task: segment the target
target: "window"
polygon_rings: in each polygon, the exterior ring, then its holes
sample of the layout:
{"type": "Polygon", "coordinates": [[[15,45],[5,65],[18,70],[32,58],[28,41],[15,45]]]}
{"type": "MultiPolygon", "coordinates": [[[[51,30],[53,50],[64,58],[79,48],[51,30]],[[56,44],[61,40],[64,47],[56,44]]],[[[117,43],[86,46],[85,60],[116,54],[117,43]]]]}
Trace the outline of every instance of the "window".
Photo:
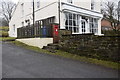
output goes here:
{"type": "Polygon", "coordinates": [[[22,28],[24,26],[24,22],[22,22],[22,28]]]}
{"type": "Polygon", "coordinates": [[[73,34],[74,33],[79,33],[79,16],[77,14],[73,14],[71,13],[65,12],[65,19],[66,19],[65,23],[65,27],[67,30],[71,30],[73,34]]]}
{"type": "Polygon", "coordinates": [[[37,8],[40,8],[40,0],[37,0],[37,8]]]}
{"type": "Polygon", "coordinates": [[[94,1],[94,0],[91,0],[91,10],[94,10],[94,4],[95,6],[94,1]]]}
{"type": "Polygon", "coordinates": [[[90,29],[90,33],[98,33],[98,20],[95,18],[91,18],[89,19],[90,23],[89,21],[90,29]]]}
{"type": "Polygon", "coordinates": [[[73,0],[67,0],[67,2],[72,4],[73,2],[73,0]]]}
{"type": "Polygon", "coordinates": [[[22,2],[21,7],[22,17],[24,14],[24,2],[23,4],[22,2]]]}
{"type": "Polygon", "coordinates": [[[15,23],[13,26],[13,30],[15,33],[15,23]]]}

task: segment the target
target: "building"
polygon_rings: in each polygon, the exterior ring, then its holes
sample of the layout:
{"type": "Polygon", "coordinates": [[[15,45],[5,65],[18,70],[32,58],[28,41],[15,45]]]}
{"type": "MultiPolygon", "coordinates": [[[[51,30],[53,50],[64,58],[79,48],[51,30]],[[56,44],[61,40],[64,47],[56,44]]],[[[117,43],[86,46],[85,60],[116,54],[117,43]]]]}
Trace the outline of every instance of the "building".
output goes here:
{"type": "Polygon", "coordinates": [[[115,27],[117,28],[113,28],[111,25],[111,22],[108,20],[103,18],[101,21],[101,27],[103,31],[114,30],[112,29],[119,30],[120,32],[120,23],[117,23],[119,24],[115,27]]]}
{"type": "MultiPolygon", "coordinates": [[[[46,19],[48,19],[48,21],[53,21],[51,22],[60,24],[60,29],[67,29],[72,31],[72,34],[79,34],[94,33],[96,35],[101,35],[101,20],[103,16],[100,12],[101,10],[101,1],[99,0],[34,0],[34,7],[35,17],[35,21],[46,19]]],[[[17,28],[19,28],[25,26],[29,24],[33,24],[33,0],[19,0],[18,4],[17,5],[15,10],[12,15],[12,18],[9,24],[10,27],[9,34],[10,37],[17,37],[17,28]]]]}
{"type": "Polygon", "coordinates": [[[103,16],[100,12],[101,12],[101,4],[100,0],[60,0],[34,0],[34,3],[33,0],[20,0],[17,5],[15,10],[13,13],[12,18],[9,24],[10,29],[9,30],[9,36],[12,37],[16,37],[20,39],[17,39],[17,40],[27,44],[29,45],[36,46],[41,48],[44,46],[45,46],[50,43],[55,43],[59,41],[58,31],[61,30],[68,30],[72,32],[72,34],[86,34],[93,33],[96,35],[102,35],[101,32],[101,20],[103,16]],[[58,24],[57,25],[57,29],[55,25],[54,28],[55,26],[54,30],[51,30],[51,26],[47,26],[52,23],[58,24]],[[58,27],[59,25],[59,29],[58,27]],[[55,35],[54,33],[55,31],[55,35]]]}
{"type": "Polygon", "coordinates": [[[103,18],[101,21],[101,27],[103,31],[106,30],[113,30],[111,26],[111,23],[107,20],[103,18]]]}

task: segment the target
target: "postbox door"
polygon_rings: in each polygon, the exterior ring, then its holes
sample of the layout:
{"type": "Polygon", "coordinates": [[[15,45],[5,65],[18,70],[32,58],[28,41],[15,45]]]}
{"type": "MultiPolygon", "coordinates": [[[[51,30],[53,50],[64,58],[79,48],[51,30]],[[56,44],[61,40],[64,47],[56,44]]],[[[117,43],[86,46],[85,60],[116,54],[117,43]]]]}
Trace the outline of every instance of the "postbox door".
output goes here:
{"type": "Polygon", "coordinates": [[[59,39],[59,35],[58,28],[59,30],[59,25],[53,25],[53,43],[58,43],[59,39]]]}
{"type": "Polygon", "coordinates": [[[58,25],[54,25],[53,27],[54,31],[53,29],[54,32],[53,33],[54,35],[52,36],[58,36],[58,25]]]}

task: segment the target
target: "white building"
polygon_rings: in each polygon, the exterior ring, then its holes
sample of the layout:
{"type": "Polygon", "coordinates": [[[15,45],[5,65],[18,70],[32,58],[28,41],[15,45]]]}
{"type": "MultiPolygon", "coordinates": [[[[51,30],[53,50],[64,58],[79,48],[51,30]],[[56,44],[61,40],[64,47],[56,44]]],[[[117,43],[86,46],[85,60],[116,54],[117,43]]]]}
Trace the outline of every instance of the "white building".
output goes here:
{"type": "MultiPolygon", "coordinates": [[[[53,19],[54,23],[59,23],[60,21],[60,29],[65,29],[72,30],[73,35],[74,34],[93,33],[96,35],[101,35],[101,20],[103,16],[100,12],[101,12],[101,1],[99,0],[35,0],[35,21],[41,20],[44,19],[53,19]],[[60,5],[60,7],[58,6],[60,5]],[[59,3],[60,1],[60,4],[59,3]]],[[[17,37],[17,28],[28,25],[29,24],[33,24],[33,15],[32,17],[33,9],[33,4],[32,2],[33,0],[28,1],[24,0],[19,0],[19,1],[14,12],[13,13],[12,18],[9,24],[10,27],[9,34],[10,37],[17,37]],[[28,20],[29,20],[29,22],[25,22],[28,20]]]]}

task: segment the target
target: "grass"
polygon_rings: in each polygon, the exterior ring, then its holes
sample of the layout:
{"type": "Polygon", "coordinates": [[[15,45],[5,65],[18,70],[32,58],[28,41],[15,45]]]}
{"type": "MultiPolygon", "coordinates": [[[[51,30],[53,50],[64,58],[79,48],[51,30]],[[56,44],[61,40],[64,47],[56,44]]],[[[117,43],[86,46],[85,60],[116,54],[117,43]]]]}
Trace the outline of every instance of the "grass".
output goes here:
{"type": "Polygon", "coordinates": [[[0,41],[9,41],[17,39],[14,37],[0,37],[0,41]]]}
{"type": "Polygon", "coordinates": [[[99,60],[97,59],[89,58],[77,55],[62,51],[58,50],[57,49],[56,53],[52,53],[46,50],[41,49],[37,47],[31,46],[29,46],[21,42],[17,41],[12,41],[12,43],[18,46],[21,46],[27,49],[29,49],[40,53],[44,53],[57,56],[61,56],[62,57],[71,59],[80,61],[85,62],[91,63],[99,65],[110,68],[114,69],[118,69],[116,70],[120,69],[120,66],[119,68],[120,64],[120,63],[118,63],[110,61],[99,60]]]}
{"type": "Polygon", "coordinates": [[[0,30],[4,30],[8,31],[9,29],[9,27],[7,26],[0,26],[0,30]]]}

